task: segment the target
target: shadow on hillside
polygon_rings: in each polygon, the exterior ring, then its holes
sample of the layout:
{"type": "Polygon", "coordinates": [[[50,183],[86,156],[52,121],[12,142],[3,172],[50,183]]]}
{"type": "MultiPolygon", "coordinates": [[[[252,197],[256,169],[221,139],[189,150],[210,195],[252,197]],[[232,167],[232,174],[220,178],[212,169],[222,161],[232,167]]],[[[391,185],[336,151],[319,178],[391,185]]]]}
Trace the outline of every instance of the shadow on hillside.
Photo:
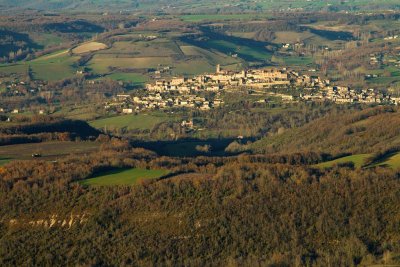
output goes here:
{"type": "MultiPolygon", "coordinates": [[[[208,139],[204,140],[196,139],[183,139],[172,141],[158,141],[142,142],[138,141],[131,144],[136,147],[141,147],[146,149],[151,150],[162,156],[181,157],[211,156],[230,156],[237,155],[234,153],[227,153],[225,150],[228,145],[238,139],[232,138],[228,138],[224,139],[208,139]],[[207,145],[211,147],[208,152],[200,151],[202,146],[203,147],[207,145]]],[[[245,143],[252,140],[249,139],[244,139],[239,142],[245,143]]]]}

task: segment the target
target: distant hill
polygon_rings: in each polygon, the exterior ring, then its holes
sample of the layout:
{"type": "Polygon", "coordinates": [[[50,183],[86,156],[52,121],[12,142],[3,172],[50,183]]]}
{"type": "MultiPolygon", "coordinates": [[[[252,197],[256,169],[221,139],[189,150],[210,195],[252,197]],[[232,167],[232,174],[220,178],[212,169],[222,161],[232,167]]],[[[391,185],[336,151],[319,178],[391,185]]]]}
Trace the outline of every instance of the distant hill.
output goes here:
{"type": "Polygon", "coordinates": [[[352,0],[345,1],[329,0],[319,0],[315,1],[301,0],[282,1],[276,0],[266,0],[256,1],[244,0],[239,2],[224,0],[215,1],[207,0],[136,0],[132,1],[124,0],[114,0],[110,1],[102,0],[55,0],[51,1],[41,0],[0,0],[0,7],[4,10],[18,8],[26,9],[49,10],[63,10],[96,11],[108,11],[112,12],[127,11],[153,11],[169,13],[184,12],[196,13],[201,12],[239,12],[250,11],[254,12],[276,10],[300,10],[313,11],[317,10],[334,11],[378,10],[387,9],[400,9],[400,2],[396,0],[382,0],[378,1],[352,0]]]}

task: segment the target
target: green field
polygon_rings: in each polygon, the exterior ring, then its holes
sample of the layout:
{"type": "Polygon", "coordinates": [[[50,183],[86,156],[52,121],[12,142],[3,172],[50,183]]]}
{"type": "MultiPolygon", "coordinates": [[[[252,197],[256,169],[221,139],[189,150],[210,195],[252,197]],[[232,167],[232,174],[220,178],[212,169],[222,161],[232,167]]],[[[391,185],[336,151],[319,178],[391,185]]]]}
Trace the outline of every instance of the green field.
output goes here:
{"type": "Polygon", "coordinates": [[[400,153],[396,153],[386,157],[383,159],[368,165],[369,166],[365,166],[365,162],[367,158],[371,156],[373,154],[358,154],[344,157],[314,165],[314,167],[321,168],[329,168],[334,166],[334,165],[352,162],[355,166],[357,168],[366,167],[364,168],[383,167],[388,167],[394,169],[399,169],[400,167],[400,153]]]}
{"type": "Polygon", "coordinates": [[[157,124],[162,122],[171,121],[175,120],[175,118],[161,113],[155,114],[148,114],[128,115],[124,115],[106,118],[97,120],[90,122],[90,126],[100,129],[105,129],[112,130],[125,128],[130,129],[150,130],[157,124]]]}
{"type": "Polygon", "coordinates": [[[0,64],[0,73],[10,75],[12,74],[21,75],[27,74],[28,70],[28,66],[27,65],[19,64],[0,64]]]}
{"type": "Polygon", "coordinates": [[[141,41],[133,42],[125,41],[115,42],[111,48],[105,51],[99,52],[100,54],[129,55],[133,57],[155,57],[164,56],[162,57],[180,54],[182,53],[176,43],[169,39],[163,38],[159,38],[151,41],[141,41]]]}
{"type": "Polygon", "coordinates": [[[325,162],[315,165],[314,166],[314,167],[321,168],[329,168],[335,166],[333,165],[348,163],[354,163],[355,168],[359,168],[363,167],[364,163],[367,158],[371,156],[371,154],[355,154],[357,155],[353,155],[340,158],[330,161],[325,162]]]}
{"type": "Polygon", "coordinates": [[[1,158],[0,156],[0,166],[4,165],[8,163],[13,159],[9,158],[1,158]]]}
{"type": "Polygon", "coordinates": [[[46,57],[37,59],[27,63],[32,69],[33,75],[35,79],[47,80],[52,81],[73,77],[76,73],[76,71],[73,67],[73,64],[80,58],[75,56],[70,56],[67,54],[62,54],[52,57],[46,57]]]}
{"type": "Polygon", "coordinates": [[[219,64],[222,66],[240,63],[241,61],[240,59],[236,59],[226,55],[226,54],[218,52],[219,51],[212,51],[201,48],[196,46],[188,45],[181,45],[180,48],[186,57],[187,56],[197,56],[201,57],[205,60],[206,60],[208,64],[215,66],[215,65],[219,64]]]}
{"type": "Polygon", "coordinates": [[[171,57],[118,57],[115,55],[107,55],[99,54],[94,56],[87,66],[91,69],[96,73],[102,74],[110,72],[109,67],[123,68],[136,69],[153,68],[157,68],[160,64],[165,65],[171,65],[173,61],[171,57]]]}
{"type": "Polygon", "coordinates": [[[4,64],[0,66],[0,72],[10,74],[26,75],[29,67],[30,67],[34,78],[36,79],[52,81],[74,77],[76,69],[72,66],[80,58],[78,57],[69,55],[67,50],[62,50],[51,54],[40,57],[31,61],[22,62],[14,64],[4,64]]]}
{"type": "Polygon", "coordinates": [[[393,169],[399,169],[400,167],[400,153],[397,153],[393,155],[390,155],[382,160],[373,164],[372,164],[368,167],[389,167],[393,169]]]}
{"type": "Polygon", "coordinates": [[[136,85],[142,85],[147,82],[149,78],[147,76],[137,73],[122,73],[116,72],[118,73],[113,73],[109,75],[106,76],[106,78],[109,78],[113,80],[119,81],[132,83],[136,85]]]}
{"type": "Polygon", "coordinates": [[[135,168],[131,169],[122,169],[105,172],[101,174],[91,178],[82,181],[81,184],[85,185],[98,186],[126,185],[133,185],[142,180],[149,179],[156,179],[168,174],[168,170],[150,170],[144,169],[135,168]]]}
{"type": "Polygon", "coordinates": [[[63,42],[67,42],[67,40],[65,40],[61,37],[56,35],[57,34],[43,33],[35,33],[37,32],[30,34],[30,36],[33,40],[36,43],[44,47],[47,47],[53,45],[59,45],[63,43],[63,42]]]}

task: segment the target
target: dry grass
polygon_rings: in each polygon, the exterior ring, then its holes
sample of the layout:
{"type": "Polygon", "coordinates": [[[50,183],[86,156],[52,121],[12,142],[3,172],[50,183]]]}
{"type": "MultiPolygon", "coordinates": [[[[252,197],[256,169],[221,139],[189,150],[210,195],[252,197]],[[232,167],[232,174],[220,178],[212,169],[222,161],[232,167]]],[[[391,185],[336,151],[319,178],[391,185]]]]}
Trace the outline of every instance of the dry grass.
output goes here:
{"type": "Polygon", "coordinates": [[[90,42],[81,45],[73,49],[72,52],[75,54],[82,54],[84,53],[96,51],[103,50],[109,48],[105,44],[97,42],[90,42]]]}

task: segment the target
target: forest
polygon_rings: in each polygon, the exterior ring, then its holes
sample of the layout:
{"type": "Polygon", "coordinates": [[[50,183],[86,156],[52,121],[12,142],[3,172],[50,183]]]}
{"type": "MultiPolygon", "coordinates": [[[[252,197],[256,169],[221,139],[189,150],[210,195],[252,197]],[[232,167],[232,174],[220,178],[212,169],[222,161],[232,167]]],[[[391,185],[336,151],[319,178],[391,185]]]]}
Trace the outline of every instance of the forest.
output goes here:
{"type": "MultiPolygon", "coordinates": [[[[159,158],[152,152],[130,147],[114,139],[113,144],[102,146],[102,152],[78,158],[69,158],[57,163],[38,161],[11,163],[1,170],[0,191],[1,209],[0,238],[0,261],[2,266],[21,265],[90,265],[113,266],[130,265],[151,266],[202,265],[205,261],[211,265],[248,266],[347,266],[381,264],[398,264],[399,246],[399,173],[388,169],[361,170],[350,167],[335,167],[326,171],[308,168],[296,161],[282,163],[263,157],[241,156],[234,158],[192,158],[185,159],[159,158]],[[137,166],[152,168],[162,166],[176,173],[183,173],[171,178],[150,182],[144,182],[136,186],[104,187],[81,186],[78,181],[101,169],[122,166],[137,166]]],[[[304,154],[296,158],[309,158],[312,154],[304,154]]],[[[279,160],[287,158],[283,154],[279,160]]]]}

